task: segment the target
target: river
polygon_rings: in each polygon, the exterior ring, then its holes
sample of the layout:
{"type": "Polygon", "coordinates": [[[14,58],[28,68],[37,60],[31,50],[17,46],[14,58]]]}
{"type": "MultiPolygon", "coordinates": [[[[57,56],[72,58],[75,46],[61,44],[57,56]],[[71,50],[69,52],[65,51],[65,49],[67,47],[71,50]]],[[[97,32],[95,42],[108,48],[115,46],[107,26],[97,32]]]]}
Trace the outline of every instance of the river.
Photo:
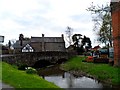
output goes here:
{"type": "Polygon", "coordinates": [[[54,65],[56,66],[50,66],[46,68],[42,68],[38,70],[38,74],[46,80],[53,83],[62,88],[107,88],[105,87],[109,88],[112,86],[110,85],[104,85],[100,82],[94,79],[84,76],[79,77],[68,72],[62,71],[64,70],[59,69],[59,65],[54,65]]]}

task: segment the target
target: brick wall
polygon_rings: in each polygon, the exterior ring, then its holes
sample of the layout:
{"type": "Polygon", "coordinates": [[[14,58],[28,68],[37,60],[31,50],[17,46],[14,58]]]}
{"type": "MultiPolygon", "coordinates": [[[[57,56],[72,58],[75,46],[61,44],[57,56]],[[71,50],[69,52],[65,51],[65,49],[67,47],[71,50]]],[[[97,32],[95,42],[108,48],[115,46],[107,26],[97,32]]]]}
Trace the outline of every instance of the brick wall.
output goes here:
{"type": "Polygon", "coordinates": [[[111,2],[112,14],[112,21],[113,35],[113,39],[114,53],[114,65],[116,66],[120,66],[120,2],[113,2],[112,4],[111,2]]]}

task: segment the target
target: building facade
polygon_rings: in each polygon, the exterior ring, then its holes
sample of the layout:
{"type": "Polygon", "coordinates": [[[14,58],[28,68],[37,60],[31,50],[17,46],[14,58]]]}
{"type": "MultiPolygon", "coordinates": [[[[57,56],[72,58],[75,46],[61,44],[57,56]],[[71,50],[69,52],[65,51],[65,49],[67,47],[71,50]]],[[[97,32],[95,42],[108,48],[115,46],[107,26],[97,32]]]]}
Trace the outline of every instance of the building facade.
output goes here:
{"type": "Polygon", "coordinates": [[[112,21],[113,35],[113,39],[114,53],[114,65],[116,66],[120,66],[120,0],[114,1],[116,0],[112,0],[111,3],[111,9],[112,17],[112,21]]]}
{"type": "Polygon", "coordinates": [[[20,44],[21,42],[19,39],[14,45],[14,48],[16,53],[23,52],[35,52],[50,51],[66,51],[65,47],[65,43],[63,33],[61,37],[44,37],[44,34],[42,34],[42,37],[31,37],[30,40],[24,40],[22,41],[22,45],[20,44]]]}

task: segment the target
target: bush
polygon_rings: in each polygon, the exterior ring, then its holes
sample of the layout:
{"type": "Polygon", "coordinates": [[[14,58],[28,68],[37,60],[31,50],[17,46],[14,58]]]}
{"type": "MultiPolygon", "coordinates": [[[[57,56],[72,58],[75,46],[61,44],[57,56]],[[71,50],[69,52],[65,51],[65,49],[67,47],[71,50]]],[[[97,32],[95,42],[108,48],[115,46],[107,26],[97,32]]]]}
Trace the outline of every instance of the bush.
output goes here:
{"type": "Polygon", "coordinates": [[[18,68],[18,70],[25,70],[25,66],[26,67],[28,66],[25,64],[21,65],[19,65],[18,68]]]}
{"type": "Polygon", "coordinates": [[[36,69],[32,68],[33,67],[28,67],[28,70],[27,68],[26,73],[31,74],[36,74],[37,73],[36,69]]]}

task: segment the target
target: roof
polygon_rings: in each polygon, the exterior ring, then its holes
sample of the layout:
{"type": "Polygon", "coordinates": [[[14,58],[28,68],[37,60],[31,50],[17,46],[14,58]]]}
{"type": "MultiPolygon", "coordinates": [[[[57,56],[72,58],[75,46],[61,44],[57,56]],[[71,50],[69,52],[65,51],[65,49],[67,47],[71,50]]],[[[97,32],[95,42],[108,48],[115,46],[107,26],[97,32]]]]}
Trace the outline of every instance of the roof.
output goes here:
{"type": "Polygon", "coordinates": [[[29,40],[23,40],[23,44],[24,45],[20,46],[20,41],[18,39],[16,42],[13,46],[15,49],[19,48],[23,48],[26,44],[30,44],[35,42],[39,43],[37,42],[42,42],[42,41],[50,43],[50,42],[53,43],[64,43],[64,41],[63,37],[31,37],[31,39],[29,40]]]}
{"type": "Polygon", "coordinates": [[[97,47],[96,45],[93,49],[92,47],[92,50],[97,50],[101,48],[99,45],[97,47]]]}
{"type": "Polygon", "coordinates": [[[15,44],[12,46],[15,48],[21,48],[27,44],[31,43],[30,42],[30,40],[23,40],[23,44],[24,45],[20,46],[20,41],[18,39],[15,44]]]}
{"type": "Polygon", "coordinates": [[[48,42],[56,42],[54,43],[60,42],[64,42],[64,39],[61,37],[43,37],[45,38],[41,37],[31,37],[31,42],[43,42],[41,41],[48,42]]]}

